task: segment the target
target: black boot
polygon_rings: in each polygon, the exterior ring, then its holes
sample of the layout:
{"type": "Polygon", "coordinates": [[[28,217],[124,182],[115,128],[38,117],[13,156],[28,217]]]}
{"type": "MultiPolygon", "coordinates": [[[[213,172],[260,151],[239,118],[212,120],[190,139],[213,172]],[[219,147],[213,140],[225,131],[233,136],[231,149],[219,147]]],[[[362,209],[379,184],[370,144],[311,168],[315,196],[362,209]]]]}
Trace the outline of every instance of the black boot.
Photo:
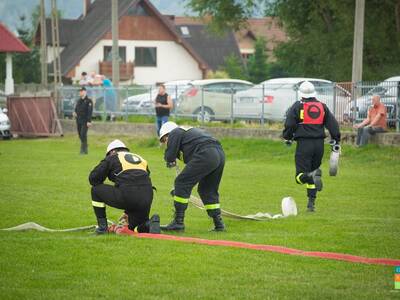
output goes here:
{"type": "Polygon", "coordinates": [[[322,175],[322,171],[319,169],[317,169],[311,172],[307,173],[307,177],[308,175],[313,181],[317,190],[317,191],[321,191],[323,187],[322,178],[321,180],[322,175]]]}
{"type": "Polygon", "coordinates": [[[183,210],[176,210],[174,216],[174,218],[168,225],[164,225],[160,226],[161,230],[168,231],[184,231],[185,228],[184,223],[184,217],[185,211],[183,210]]]}
{"type": "Polygon", "coordinates": [[[97,218],[98,226],[95,231],[95,234],[104,234],[108,232],[108,227],[107,218],[97,218]]]}
{"type": "Polygon", "coordinates": [[[81,155],[85,154],[84,148],[84,144],[82,142],[80,148],[80,153],[81,155]]]}
{"type": "Polygon", "coordinates": [[[88,145],[89,144],[85,143],[83,145],[83,154],[88,154],[88,145]]]}
{"type": "Polygon", "coordinates": [[[315,198],[311,197],[309,197],[307,207],[307,211],[310,212],[315,212],[315,198]]]}
{"type": "Polygon", "coordinates": [[[225,231],[225,227],[224,223],[220,214],[213,216],[214,227],[215,228],[210,231],[225,231]]]}
{"type": "Polygon", "coordinates": [[[149,233],[155,234],[159,234],[161,233],[160,226],[160,218],[158,214],[155,214],[150,218],[149,223],[149,233]]]}

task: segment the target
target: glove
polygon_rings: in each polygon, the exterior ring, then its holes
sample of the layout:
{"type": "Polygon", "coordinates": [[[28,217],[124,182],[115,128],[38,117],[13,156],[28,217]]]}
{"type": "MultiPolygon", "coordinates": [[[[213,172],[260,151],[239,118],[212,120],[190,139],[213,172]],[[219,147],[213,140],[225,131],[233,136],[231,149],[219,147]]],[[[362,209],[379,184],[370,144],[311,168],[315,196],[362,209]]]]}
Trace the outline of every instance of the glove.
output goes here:
{"type": "Polygon", "coordinates": [[[291,140],[285,140],[284,142],[286,146],[290,147],[292,145],[293,141],[291,140]]]}
{"type": "Polygon", "coordinates": [[[166,164],[167,168],[172,168],[176,166],[176,161],[172,162],[167,162],[166,164]]]}

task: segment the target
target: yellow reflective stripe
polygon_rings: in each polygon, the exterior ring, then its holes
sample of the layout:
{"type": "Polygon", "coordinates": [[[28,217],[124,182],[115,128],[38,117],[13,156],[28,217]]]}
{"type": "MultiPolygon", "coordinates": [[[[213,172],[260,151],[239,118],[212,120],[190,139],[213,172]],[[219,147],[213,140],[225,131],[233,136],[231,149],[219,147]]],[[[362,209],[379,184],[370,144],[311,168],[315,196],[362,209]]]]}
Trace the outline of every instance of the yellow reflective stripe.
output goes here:
{"type": "Polygon", "coordinates": [[[306,188],[309,189],[316,189],[316,188],[315,184],[306,184],[306,188]]]}
{"type": "Polygon", "coordinates": [[[302,108],[300,111],[300,120],[304,120],[304,111],[302,108]]]}
{"type": "Polygon", "coordinates": [[[303,183],[300,179],[300,177],[305,173],[299,173],[296,177],[296,182],[300,184],[304,184],[303,183]]]}
{"type": "Polygon", "coordinates": [[[95,207],[100,207],[101,208],[106,207],[105,203],[102,202],[92,201],[92,205],[95,207]]]}
{"type": "Polygon", "coordinates": [[[174,201],[181,203],[186,204],[189,202],[189,199],[180,197],[178,196],[174,196],[174,201]]]}
{"type": "Polygon", "coordinates": [[[208,210],[218,209],[220,208],[220,204],[218,203],[216,204],[208,204],[204,205],[205,209],[208,210]]]}

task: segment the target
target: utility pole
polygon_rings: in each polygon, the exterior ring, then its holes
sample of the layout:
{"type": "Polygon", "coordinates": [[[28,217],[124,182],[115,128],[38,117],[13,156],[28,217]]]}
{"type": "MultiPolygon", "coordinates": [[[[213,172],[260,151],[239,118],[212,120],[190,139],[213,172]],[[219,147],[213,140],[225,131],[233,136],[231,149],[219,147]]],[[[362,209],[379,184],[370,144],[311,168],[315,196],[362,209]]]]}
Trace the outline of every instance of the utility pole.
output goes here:
{"type": "Polygon", "coordinates": [[[119,86],[119,81],[120,77],[119,70],[119,52],[118,41],[119,37],[118,22],[118,0],[112,0],[111,5],[112,3],[112,42],[113,40],[112,47],[112,81],[114,86],[119,86]]]}
{"type": "Polygon", "coordinates": [[[58,114],[61,114],[62,110],[61,103],[58,96],[59,92],[58,89],[61,84],[61,68],[59,48],[60,47],[59,38],[59,27],[58,16],[57,5],[56,0],[51,0],[51,17],[52,37],[53,59],[53,66],[54,88],[54,97],[57,109],[58,114]]]}
{"type": "Polygon", "coordinates": [[[41,82],[42,86],[46,87],[48,83],[47,61],[47,31],[46,24],[45,5],[44,0],[40,0],[40,16],[41,38],[40,52],[41,70],[41,82]]]}
{"type": "Polygon", "coordinates": [[[355,10],[354,31],[353,51],[352,72],[352,82],[354,83],[358,82],[362,80],[363,51],[364,22],[365,6],[365,0],[355,0],[356,4],[355,10]]]}

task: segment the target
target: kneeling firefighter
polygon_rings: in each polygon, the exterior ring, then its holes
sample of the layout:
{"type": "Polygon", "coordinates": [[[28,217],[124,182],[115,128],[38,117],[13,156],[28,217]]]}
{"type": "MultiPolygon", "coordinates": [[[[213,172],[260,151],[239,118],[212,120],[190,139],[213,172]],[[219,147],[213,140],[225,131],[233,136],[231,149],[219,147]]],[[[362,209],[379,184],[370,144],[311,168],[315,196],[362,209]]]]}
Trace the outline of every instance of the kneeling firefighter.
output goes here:
{"type": "Polygon", "coordinates": [[[183,160],[186,165],[180,174],[176,177],[173,191],[175,212],[174,218],[170,224],[161,227],[162,230],[167,230],[180,231],[184,230],[184,217],[193,187],[198,183],[198,192],[200,197],[209,216],[213,219],[214,225],[214,231],[224,231],[225,227],[221,215],[218,191],[223,172],[225,161],[225,156],[221,144],[217,140],[207,133],[200,129],[191,127],[179,127],[173,122],[168,122],[163,124],[160,130],[160,142],[168,145],[163,156],[169,168],[176,166],[176,159],[183,160]]]}
{"type": "Polygon", "coordinates": [[[106,156],[91,172],[89,176],[89,181],[92,186],[91,192],[94,211],[97,218],[98,226],[95,233],[101,234],[108,232],[108,227],[106,215],[106,205],[119,209],[123,209],[128,216],[128,228],[133,231],[140,232],[160,233],[160,222],[158,214],[154,214],[149,221],[149,215],[153,198],[153,189],[148,166],[147,161],[138,155],[130,152],[123,142],[119,140],[114,140],[108,146],[106,152],[106,156]],[[114,187],[103,183],[107,177],[111,181],[115,183],[114,187]]]}
{"type": "Polygon", "coordinates": [[[316,92],[314,86],[311,82],[305,81],[299,86],[299,93],[301,100],[294,103],[288,111],[283,132],[283,137],[288,145],[291,145],[292,140],[296,140],[297,144],[295,156],[296,172],[295,180],[299,184],[306,184],[307,190],[308,202],[307,209],[312,213],[315,209],[315,202],[317,195],[317,191],[322,191],[322,182],[321,178],[322,174],[320,167],[324,152],[325,127],[327,128],[335,145],[338,146],[340,141],[340,134],[338,122],[325,104],[320,102],[316,98],[316,92]]]}

